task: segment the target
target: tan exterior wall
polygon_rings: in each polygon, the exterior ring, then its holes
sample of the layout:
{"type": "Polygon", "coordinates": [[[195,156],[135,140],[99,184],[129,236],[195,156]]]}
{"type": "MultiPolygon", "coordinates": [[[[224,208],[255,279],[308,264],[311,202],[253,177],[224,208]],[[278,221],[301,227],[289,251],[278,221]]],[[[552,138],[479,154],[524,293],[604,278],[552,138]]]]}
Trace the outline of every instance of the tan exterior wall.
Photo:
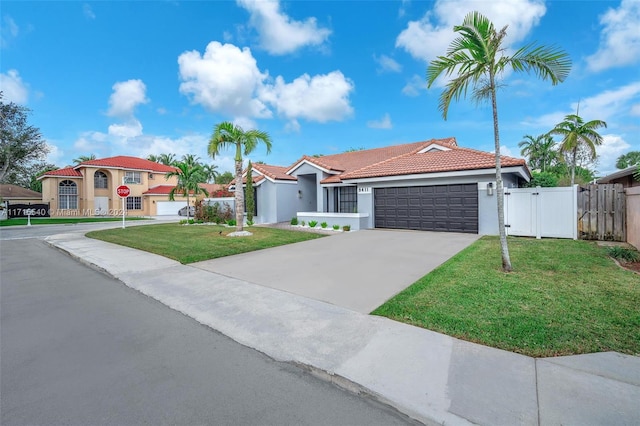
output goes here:
{"type": "MultiPolygon", "coordinates": [[[[109,215],[120,215],[122,210],[122,199],[117,195],[116,190],[122,183],[126,174],[127,170],[104,168],[83,167],[79,171],[83,174],[83,178],[49,177],[43,179],[43,202],[49,202],[52,217],[80,216],[95,216],[98,205],[95,197],[106,197],[108,201],[105,207],[109,215]],[[73,180],[78,186],[78,209],[72,210],[63,210],[58,207],[58,186],[62,180],[73,180]],[[99,171],[106,173],[108,182],[107,188],[96,188],[94,183],[95,175],[99,171]]],[[[154,201],[169,201],[169,196],[148,196],[142,195],[151,187],[162,185],[177,185],[177,177],[166,179],[164,173],[151,173],[147,171],[129,170],[140,173],[140,183],[126,183],[131,191],[130,197],[141,197],[141,209],[128,210],[127,214],[133,216],[148,216],[157,214],[154,201]]]]}
{"type": "Polygon", "coordinates": [[[625,188],[626,196],[627,242],[640,250],[640,186],[634,187],[625,188]]]}

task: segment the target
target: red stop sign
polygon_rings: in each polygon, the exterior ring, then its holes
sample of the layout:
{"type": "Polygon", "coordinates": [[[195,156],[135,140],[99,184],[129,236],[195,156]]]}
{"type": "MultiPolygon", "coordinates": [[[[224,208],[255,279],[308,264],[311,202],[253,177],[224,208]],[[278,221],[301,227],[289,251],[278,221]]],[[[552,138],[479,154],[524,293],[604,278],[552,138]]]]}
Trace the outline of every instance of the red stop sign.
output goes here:
{"type": "Polygon", "coordinates": [[[116,191],[118,196],[122,198],[125,198],[129,196],[130,194],[130,189],[128,186],[122,185],[116,189],[116,191]]]}

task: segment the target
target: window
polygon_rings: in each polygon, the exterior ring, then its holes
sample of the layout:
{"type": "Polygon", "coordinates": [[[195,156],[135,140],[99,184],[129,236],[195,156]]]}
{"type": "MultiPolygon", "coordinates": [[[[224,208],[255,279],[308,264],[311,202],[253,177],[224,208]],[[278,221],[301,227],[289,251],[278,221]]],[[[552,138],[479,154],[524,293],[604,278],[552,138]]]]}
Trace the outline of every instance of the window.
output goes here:
{"type": "Polygon", "coordinates": [[[125,173],[125,183],[128,184],[140,184],[142,183],[141,178],[141,173],[139,172],[128,171],[126,172],[125,173]]]}
{"type": "Polygon", "coordinates": [[[99,189],[107,189],[108,187],[108,180],[107,176],[104,172],[100,171],[99,171],[94,174],[94,188],[99,189]]]}
{"type": "Polygon", "coordinates": [[[59,209],[78,209],[78,199],[77,186],[75,182],[69,180],[65,180],[61,182],[60,181],[58,195],[59,193],[59,209]]]}
{"type": "Polygon", "coordinates": [[[357,213],[357,188],[358,187],[354,186],[337,187],[335,191],[335,200],[336,212],[345,213],[357,213]]]}
{"type": "Polygon", "coordinates": [[[127,197],[126,200],[126,206],[127,210],[142,210],[142,198],[140,197],[127,197]]]}

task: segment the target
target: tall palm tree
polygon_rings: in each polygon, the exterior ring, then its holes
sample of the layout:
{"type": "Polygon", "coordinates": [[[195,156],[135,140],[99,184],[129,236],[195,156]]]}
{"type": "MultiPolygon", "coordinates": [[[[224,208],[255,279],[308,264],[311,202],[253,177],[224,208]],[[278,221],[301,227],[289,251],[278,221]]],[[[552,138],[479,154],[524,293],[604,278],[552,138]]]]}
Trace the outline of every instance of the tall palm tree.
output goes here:
{"type": "Polygon", "coordinates": [[[506,56],[502,44],[506,34],[507,27],[497,31],[491,21],[478,12],[470,12],[464,19],[462,25],[454,26],[454,31],[460,34],[450,45],[445,56],[440,56],[430,62],[427,71],[428,87],[431,87],[440,75],[451,77],[440,97],[439,107],[446,121],[450,102],[466,96],[468,88],[472,86],[472,98],[477,101],[490,100],[492,108],[495,152],[498,220],[500,237],[503,271],[508,272],[512,270],[509,254],[504,223],[504,193],[501,172],[500,145],[497,103],[496,95],[498,84],[496,80],[506,68],[533,73],[541,78],[551,80],[553,85],[563,81],[567,76],[571,67],[571,61],[567,54],[559,49],[530,44],[523,47],[510,56],[506,56]]]}
{"type": "Polygon", "coordinates": [[[214,183],[218,176],[219,176],[219,172],[217,170],[218,166],[214,164],[206,164],[202,166],[204,171],[207,183],[214,183]]]}
{"type": "MultiPolygon", "coordinates": [[[[177,193],[187,198],[187,207],[190,206],[190,196],[191,192],[195,196],[201,193],[207,196],[209,195],[207,190],[199,186],[200,183],[204,182],[204,172],[200,164],[192,165],[185,162],[179,162],[174,165],[176,170],[166,173],[165,179],[168,179],[174,176],[178,176],[178,184],[170,191],[169,196],[170,200],[174,200],[176,192],[177,193]]],[[[190,216],[190,209],[187,208],[187,220],[190,216]]]]}
{"type": "Polygon", "coordinates": [[[246,131],[230,122],[223,122],[216,125],[208,146],[208,153],[214,158],[225,148],[235,148],[235,183],[236,187],[235,192],[236,233],[243,231],[244,207],[244,192],[242,186],[242,171],[243,154],[248,155],[255,150],[260,142],[264,143],[269,155],[272,145],[270,136],[266,132],[252,129],[246,131]]]}
{"type": "Polygon", "coordinates": [[[193,166],[197,164],[201,164],[200,159],[197,155],[191,154],[186,154],[182,156],[181,162],[183,162],[193,166]]]}
{"type": "Polygon", "coordinates": [[[151,154],[147,156],[147,160],[158,163],[160,163],[160,159],[158,155],[152,154],[151,154]]]}
{"type": "Polygon", "coordinates": [[[592,120],[586,123],[577,113],[568,115],[549,132],[549,135],[558,135],[563,137],[558,150],[563,154],[567,154],[571,159],[571,184],[573,187],[575,180],[576,161],[578,152],[581,148],[586,149],[592,159],[595,159],[597,155],[596,150],[596,146],[601,145],[603,140],[602,136],[597,131],[598,128],[607,126],[606,122],[599,120],[592,120]]]}
{"type": "Polygon", "coordinates": [[[170,166],[175,166],[178,162],[174,153],[163,153],[158,156],[158,163],[170,166]]]}
{"type": "Polygon", "coordinates": [[[95,160],[96,159],[96,155],[94,154],[91,154],[87,155],[82,155],[72,160],[74,164],[78,165],[79,164],[84,162],[87,161],[95,160]]]}

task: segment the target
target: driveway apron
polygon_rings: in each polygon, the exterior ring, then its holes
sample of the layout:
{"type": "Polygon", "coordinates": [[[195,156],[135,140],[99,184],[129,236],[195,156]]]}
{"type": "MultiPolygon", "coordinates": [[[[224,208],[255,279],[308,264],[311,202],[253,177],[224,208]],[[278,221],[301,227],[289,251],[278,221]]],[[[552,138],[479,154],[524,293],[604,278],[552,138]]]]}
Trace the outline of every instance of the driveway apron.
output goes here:
{"type": "Polygon", "coordinates": [[[370,312],[478,239],[479,235],[470,234],[415,231],[378,230],[355,231],[309,241],[191,264],[190,266],[322,301],[363,313],[370,312]]]}

